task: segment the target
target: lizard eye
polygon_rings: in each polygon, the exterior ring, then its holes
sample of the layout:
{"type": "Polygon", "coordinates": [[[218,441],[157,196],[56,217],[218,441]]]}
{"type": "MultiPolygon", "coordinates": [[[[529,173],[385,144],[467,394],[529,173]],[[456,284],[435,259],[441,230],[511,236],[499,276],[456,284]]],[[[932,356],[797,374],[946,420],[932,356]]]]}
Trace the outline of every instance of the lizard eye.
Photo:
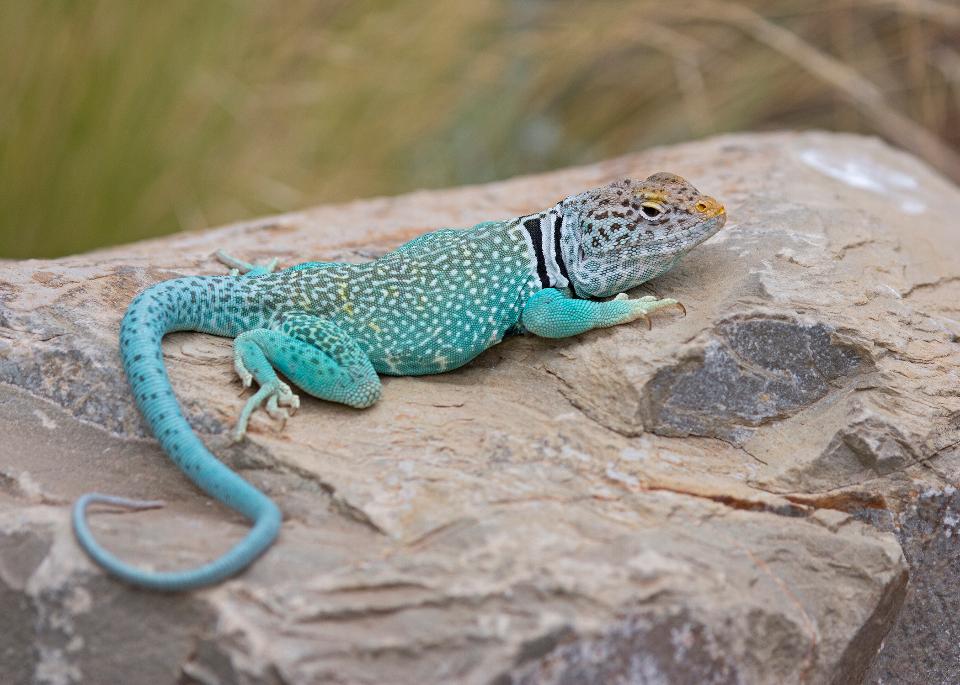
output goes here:
{"type": "Polygon", "coordinates": [[[654,203],[645,203],[641,205],[641,211],[646,218],[653,219],[663,213],[663,209],[661,205],[654,203]]]}

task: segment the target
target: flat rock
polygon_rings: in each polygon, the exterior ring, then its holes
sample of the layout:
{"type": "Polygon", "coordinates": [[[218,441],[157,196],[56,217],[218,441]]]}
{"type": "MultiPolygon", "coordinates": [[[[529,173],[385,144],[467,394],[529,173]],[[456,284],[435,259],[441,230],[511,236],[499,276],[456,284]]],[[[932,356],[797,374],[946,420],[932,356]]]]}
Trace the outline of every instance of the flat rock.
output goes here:
{"type": "Polygon", "coordinates": [[[0,632],[3,682],[72,683],[762,683],[953,682],[959,657],[956,593],[960,407],[960,191],[915,159],[870,138],[820,133],[723,136],[564,171],[481,186],[354,202],[55,260],[0,262],[0,602],[7,629],[0,632]],[[246,442],[231,446],[226,436],[245,398],[232,369],[230,340],[183,332],[166,337],[163,353],[177,394],[193,426],[220,457],[276,499],[286,517],[279,542],[244,575],[212,589],[171,597],[134,590],[104,575],[76,546],[69,527],[69,504],[87,490],[167,500],[164,510],[93,516],[98,538],[124,558],[157,569],[184,568],[211,558],[242,537],[246,523],[190,486],[151,439],[131,400],[117,354],[118,321],[137,290],[180,275],[224,273],[212,254],[220,247],[251,261],[369,260],[426,230],[533,212],[586,187],[663,170],[679,173],[728,205],[729,225],[672,271],[634,293],[676,297],[688,315],[659,314],[652,327],[623,326],[564,340],[512,337],[460,370],[434,377],[384,379],[383,399],[362,412],[308,398],[282,433],[266,416],[255,416],[246,442]]]}

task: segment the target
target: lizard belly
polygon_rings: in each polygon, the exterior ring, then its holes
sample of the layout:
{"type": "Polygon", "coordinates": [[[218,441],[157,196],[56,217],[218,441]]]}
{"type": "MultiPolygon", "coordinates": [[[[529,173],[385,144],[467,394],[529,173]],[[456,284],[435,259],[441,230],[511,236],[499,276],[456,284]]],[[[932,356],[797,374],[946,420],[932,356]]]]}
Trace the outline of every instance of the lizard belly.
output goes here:
{"type": "Polygon", "coordinates": [[[382,333],[360,334],[361,344],[366,350],[376,370],[380,373],[391,375],[421,375],[441,373],[464,365],[490,347],[500,342],[514,323],[491,316],[484,320],[478,317],[462,317],[451,324],[435,324],[431,321],[419,322],[415,320],[403,322],[395,326],[388,324],[389,329],[383,332],[384,324],[379,324],[382,333]]]}

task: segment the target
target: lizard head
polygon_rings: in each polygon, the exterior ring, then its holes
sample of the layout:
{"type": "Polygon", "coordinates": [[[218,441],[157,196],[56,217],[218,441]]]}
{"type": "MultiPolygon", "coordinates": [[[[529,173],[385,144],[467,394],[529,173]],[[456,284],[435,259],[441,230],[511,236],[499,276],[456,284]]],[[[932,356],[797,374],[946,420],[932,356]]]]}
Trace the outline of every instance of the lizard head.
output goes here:
{"type": "Polygon", "coordinates": [[[561,249],[574,286],[580,295],[604,297],[625,291],[664,273],[675,265],[682,256],[720,230],[725,223],[726,215],[723,205],[712,197],[702,194],[682,177],[668,173],[656,173],[641,181],[622,179],[605,186],[566,198],[557,207],[563,218],[561,233],[561,249]]]}

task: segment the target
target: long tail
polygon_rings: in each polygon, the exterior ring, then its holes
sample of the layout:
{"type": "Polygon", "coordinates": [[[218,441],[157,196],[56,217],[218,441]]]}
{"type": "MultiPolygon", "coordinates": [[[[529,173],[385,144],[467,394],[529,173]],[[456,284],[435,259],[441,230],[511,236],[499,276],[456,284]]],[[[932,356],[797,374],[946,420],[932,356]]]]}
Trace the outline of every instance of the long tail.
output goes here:
{"type": "Polygon", "coordinates": [[[217,560],[191,570],[170,572],[154,572],[135,568],[107,551],[95,540],[86,520],[86,509],[91,504],[100,503],[132,509],[144,509],[162,506],[161,502],[131,500],[96,494],[86,494],[75,503],[72,515],[73,527],[79,543],[94,560],[112,574],[133,585],[160,591],[181,591],[217,583],[244,569],[270,546],[278,534],[282,519],[280,511],[270,499],[216,459],[192,430],[181,411],[162,361],[161,340],[166,333],[178,330],[198,330],[223,335],[235,335],[250,323],[241,320],[236,306],[235,279],[227,277],[195,277],[163,282],[143,291],[129,306],[120,327],[120,341],[123,364],[138,406],[167,454],[191,480],[209,495],[246,516],[255,523],[244,539],[217,560]]]}

